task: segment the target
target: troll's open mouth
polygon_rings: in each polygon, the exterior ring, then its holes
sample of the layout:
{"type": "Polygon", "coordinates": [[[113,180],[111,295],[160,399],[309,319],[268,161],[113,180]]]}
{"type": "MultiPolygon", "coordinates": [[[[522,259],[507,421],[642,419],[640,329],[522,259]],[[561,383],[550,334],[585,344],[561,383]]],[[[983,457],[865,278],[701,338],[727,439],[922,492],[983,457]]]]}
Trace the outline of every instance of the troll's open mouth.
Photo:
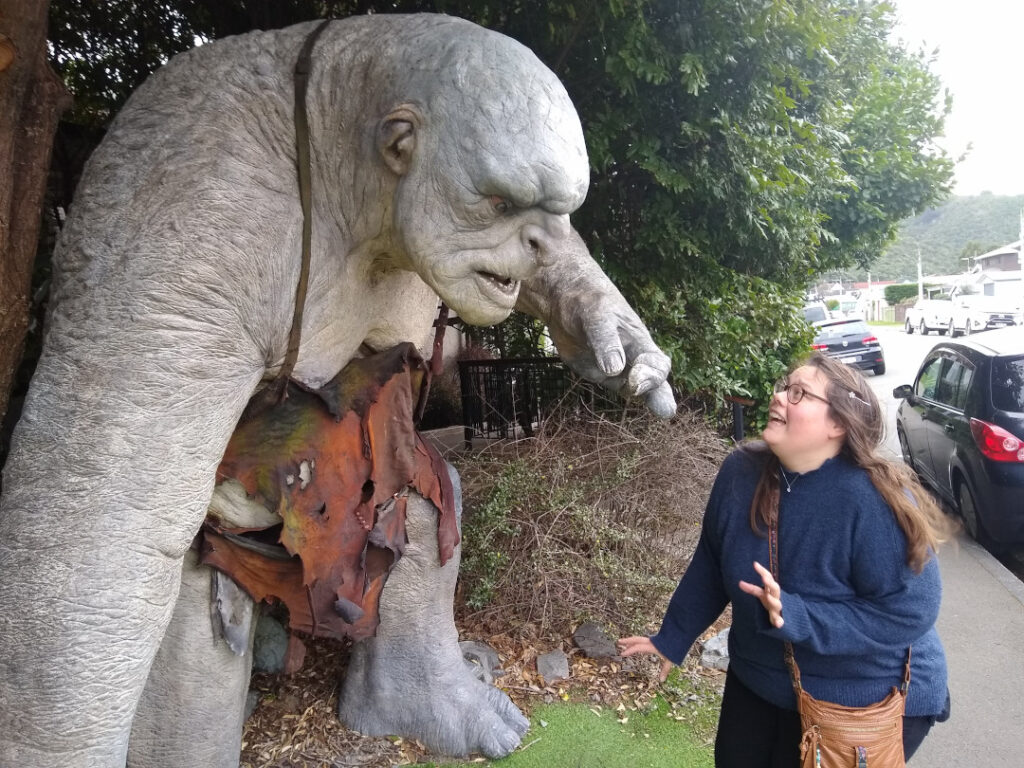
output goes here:
{"type": "Polygon", "coordinates": [[[509,277],[501,276],[491,272],[483,271],[478,271],[477,274],[484,279],[484,281],[498,291],[502,293],[510,295],[515,294],[519,287],[519,282],[509,277]]]}

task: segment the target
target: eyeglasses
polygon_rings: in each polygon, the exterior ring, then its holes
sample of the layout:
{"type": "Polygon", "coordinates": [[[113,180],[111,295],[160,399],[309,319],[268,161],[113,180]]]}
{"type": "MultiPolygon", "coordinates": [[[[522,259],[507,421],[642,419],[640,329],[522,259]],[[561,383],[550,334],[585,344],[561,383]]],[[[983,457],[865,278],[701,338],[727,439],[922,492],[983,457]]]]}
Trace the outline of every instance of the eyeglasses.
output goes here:
{"type": "Polygon", "coordinates": [[[779,393],[786,392],[787,399],[790,404],[798,404],[805,396],[829,404],[828,400],[807,390],[804,386],[798,383],[790,383],[785,379],[781,379],[774,384],[774,392],[779,393]]]}

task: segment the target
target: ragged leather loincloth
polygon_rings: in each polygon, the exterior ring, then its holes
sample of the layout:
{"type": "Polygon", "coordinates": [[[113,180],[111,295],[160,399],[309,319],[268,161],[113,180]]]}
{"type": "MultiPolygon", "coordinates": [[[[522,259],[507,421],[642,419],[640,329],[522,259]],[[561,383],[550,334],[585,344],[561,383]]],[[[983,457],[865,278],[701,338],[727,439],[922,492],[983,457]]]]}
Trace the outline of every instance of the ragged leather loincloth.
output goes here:
{"type": "Polygon", "coordinates": [[[373,635],[379,622],[378,602],[388,574],[406,546],[405,509],[407,489],[415,489],[439,508],[438,541],[442,566],[451,557],[459,539],[452,487],[444,460],[415,432],[413,415],[426,367],[412,344],[406,343],[369,357],[352,361],[324,388],[310,392],[290,382],[284,401],[240,420],[216,474],[218,484],[237,480],[247,495],[275,515],[266,526],[234,527],[211,510],[203,526],[200,544],[200,561],[222,571],[236,581],[255,601],[280,599],[287,607],[292,630],[324,637],[361,639],[373,635]],[[259,552],[278,542],[286,551],[273,556],[259,552]]]}

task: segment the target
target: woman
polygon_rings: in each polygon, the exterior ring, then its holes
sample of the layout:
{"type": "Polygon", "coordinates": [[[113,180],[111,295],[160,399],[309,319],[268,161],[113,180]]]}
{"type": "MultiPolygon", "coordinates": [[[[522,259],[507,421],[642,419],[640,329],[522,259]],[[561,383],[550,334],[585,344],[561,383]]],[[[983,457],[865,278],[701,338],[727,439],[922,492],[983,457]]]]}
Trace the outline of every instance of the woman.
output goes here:
{"type": "Polygon", "coordinates": [[[867,382],[856,370],[817,354],[776,385],[762,442],[746,444],[727,457],[713,485],[696,554],[670,601],[660,632],[652,637],[627,637],[618,641],[623,656],[654,652],[662,658],[661,677],[682,660],[692,644],[731,601],[733,622],[729,637],[730,660],[715,747],[717,768],[794,768],[799,765],[800,721],[783,651],[786,640],[793,645],[804,689],[816,698],[858,708],[878,702],[902,681],[908,647],[912,647],[911,677],[904,721],[904,752],[909,759],[935,722],[949,717],[945,655],[934,626],[939,610],[941,584],[934,552],[949,530],[938,507],[903,464],[891,463],[877,454],[883,434],[883,413],[867,382]],[[768,530],[777,513],[779,581],[769,571],[768,530]]]}

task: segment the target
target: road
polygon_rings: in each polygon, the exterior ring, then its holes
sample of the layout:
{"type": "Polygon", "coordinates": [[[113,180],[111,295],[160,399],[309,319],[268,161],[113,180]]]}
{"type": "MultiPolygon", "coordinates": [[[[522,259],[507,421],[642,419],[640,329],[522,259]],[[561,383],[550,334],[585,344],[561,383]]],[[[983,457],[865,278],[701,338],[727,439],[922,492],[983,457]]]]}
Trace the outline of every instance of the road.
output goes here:
{"type": "Polygon", "coordinates": [[[923,336],[916,332],[911,335],[906,334],[900,326],[871,326],[881,344],[886,362],[886,373],[880,376],[869,373],[865,374],[886,414],[886,433],[883,447],[891,458],[901,458],[896,431],[896,412],[900,402],[892,397],[892,389],[902,384],[912,384],[918,369],[926,354],[938,343],[946,338],[935,333],[923,336]]]}

